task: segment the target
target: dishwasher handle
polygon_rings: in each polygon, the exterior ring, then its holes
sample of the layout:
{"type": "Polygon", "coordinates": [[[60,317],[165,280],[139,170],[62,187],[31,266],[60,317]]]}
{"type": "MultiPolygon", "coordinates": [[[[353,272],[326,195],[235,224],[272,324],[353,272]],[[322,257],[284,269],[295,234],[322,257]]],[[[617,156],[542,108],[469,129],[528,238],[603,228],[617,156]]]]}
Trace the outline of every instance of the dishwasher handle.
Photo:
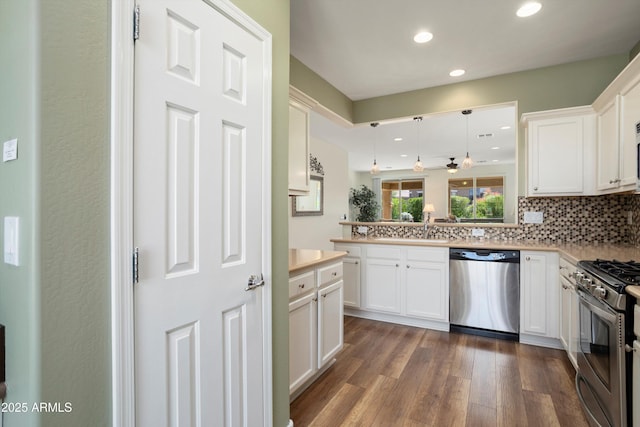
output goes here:
{"type": "Polygon", "coordinates": [[[450,260],[480,261],[493,262],[515,263],[519,263],[520,259],[520,253],[516,250],[495,250],[463,248],[450,248],[450,260]]]}

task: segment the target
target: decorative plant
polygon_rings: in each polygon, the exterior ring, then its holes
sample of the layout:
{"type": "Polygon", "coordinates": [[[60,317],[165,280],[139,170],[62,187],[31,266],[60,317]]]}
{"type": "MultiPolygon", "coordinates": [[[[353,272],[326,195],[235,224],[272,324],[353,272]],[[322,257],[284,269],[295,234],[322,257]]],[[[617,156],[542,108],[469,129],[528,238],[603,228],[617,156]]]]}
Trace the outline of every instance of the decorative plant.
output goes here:
{"type": "Polygon", "coordinates": [[[365,185],[362,185],[360,189],[351,188],[349,200],[352,206],[358,210],[358,213],[356,217],[356,221],[361,222],[374,222],[377,218],[379,209],[379,205],[377,202],[375,193],[365,185]]]}

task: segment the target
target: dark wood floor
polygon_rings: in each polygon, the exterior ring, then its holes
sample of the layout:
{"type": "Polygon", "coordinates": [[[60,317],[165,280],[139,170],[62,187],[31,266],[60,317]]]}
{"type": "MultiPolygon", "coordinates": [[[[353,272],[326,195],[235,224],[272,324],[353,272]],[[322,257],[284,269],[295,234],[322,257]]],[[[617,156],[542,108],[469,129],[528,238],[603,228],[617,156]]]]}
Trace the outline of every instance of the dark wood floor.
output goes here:
{"type": "Polygon", "coordinates": [[[564,426],[579,427],[588,425],[580,406],[574,387],[574,369],[563,351],[543,348],[465,334],[447,333],[350,317],[345,317],[345,345],[333,366],[291,404],[291,416],[295,427],[314,426],[326,427],[341,426],[506,426],[564,426]]]}

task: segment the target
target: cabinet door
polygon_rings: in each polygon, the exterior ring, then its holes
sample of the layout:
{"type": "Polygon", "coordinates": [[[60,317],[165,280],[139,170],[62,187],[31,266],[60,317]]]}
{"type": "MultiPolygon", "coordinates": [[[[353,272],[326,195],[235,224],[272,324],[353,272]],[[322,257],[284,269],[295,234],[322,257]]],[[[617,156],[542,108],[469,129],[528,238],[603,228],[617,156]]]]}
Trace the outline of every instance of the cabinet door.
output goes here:
{"type": "Polygon", "coordinates": [[[360,308],[360,284],[361,280],[360,278],[361,274],[360,269],[361,265],[360,262],[360,258],[354,258],[348,257],[343,259],[343,277],[344,285],[343,289],[344,297],[344,305],[348,307],[360,308]]]}
{"type": "Polygon", "coordinates": [[[412,316],[440,321],[448,321],[449,317],[449,290],[446,265],[441,263],[419,262],[408,262],[406,266],[406,314],[412,316]]]}
{"type": "Polygon", "coordinates": [[[290,393],[293,392],[313,375],[317,370],[317,302],[317,294],[314,292],[310,294],[293,301],[289,305],[289,359],[290,393]]]}
{"type": "Polygon", "coordinates": [[[584,116],[566,117],[532,121],[529,128],[528,167],[528,191],[530,195],[582,194],[584,190],[584,136],[584,116]]]}
{"type": "Polygon", "coordinates": [[[530,334],[550,338],[559,338],[559,311],[560,287],[558,283],[558,257],[557,253],[521,251],[521,318],[520,333],[530,334]]]}
{"type": "Polygon", "coordinates": [[[640,78],[639,78],[622,91],[620,95],[620,148],[621,152],[620,159],[620,186],[632,186],[634,189],[637,181],[637,159],[636,124],[640,122],[640,78]]]}
{"type": "Polygon", "coordinates": [[[366,269],[365,304],[366,309],[399,314],[401,312],[400,301],[400,261],[383,259],[368,258],[366,269]]]}
{"type": "Polygon", "coordinates": [[[574,285],[565,278],[561,276],[560,281],[561,285],[561,311],[560,320],[561,324],[560,331],[560,338],[563,345],[572,364],[577,371],[578,368],[577,361],[579,325],[579,304],[578,295],[574,285]]]}
{"type": "Polygon", "coordinates": [[[289,109],[289,195],[303,195],[309,192],[310,175],[309,166],[309,110],[304,106],[290,99],[289,109]]]}
{"type": "Polygon", "coordinates": [[[342,349],[343,345],[343,280],[339,281],[318,291],[318,368],[322,367],[334,357],[336,353],[342,349]]]}
{"type": "Polygon", "coordinates": [[[617,188],[619,180],[619,145],[618,122],[618,102],[616,97],[599,112],[597,118],[597,168],[596,175],[597,177],[596,186],[598,190],[605,190],[617,188]]]}

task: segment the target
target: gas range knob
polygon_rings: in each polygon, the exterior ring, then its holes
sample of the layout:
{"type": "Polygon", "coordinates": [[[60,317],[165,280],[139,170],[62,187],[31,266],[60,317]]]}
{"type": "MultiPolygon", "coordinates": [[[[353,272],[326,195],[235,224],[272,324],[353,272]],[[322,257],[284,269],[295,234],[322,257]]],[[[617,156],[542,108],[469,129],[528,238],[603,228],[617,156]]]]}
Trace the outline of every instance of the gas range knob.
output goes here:
{"type": "Polygon", "coordinates": [[[595,296],[601,299],[605,299],[607,295],[607,291],[604,287],[600,286],[596,286],[594,290],[593,291],[594,296],[595,296]]]}
{"type": "Polygon", "coordinates": [[[587,288],[591,288],[592,284],[592,279],[588,277],[582,277],[579,282],[587,288]]]}

